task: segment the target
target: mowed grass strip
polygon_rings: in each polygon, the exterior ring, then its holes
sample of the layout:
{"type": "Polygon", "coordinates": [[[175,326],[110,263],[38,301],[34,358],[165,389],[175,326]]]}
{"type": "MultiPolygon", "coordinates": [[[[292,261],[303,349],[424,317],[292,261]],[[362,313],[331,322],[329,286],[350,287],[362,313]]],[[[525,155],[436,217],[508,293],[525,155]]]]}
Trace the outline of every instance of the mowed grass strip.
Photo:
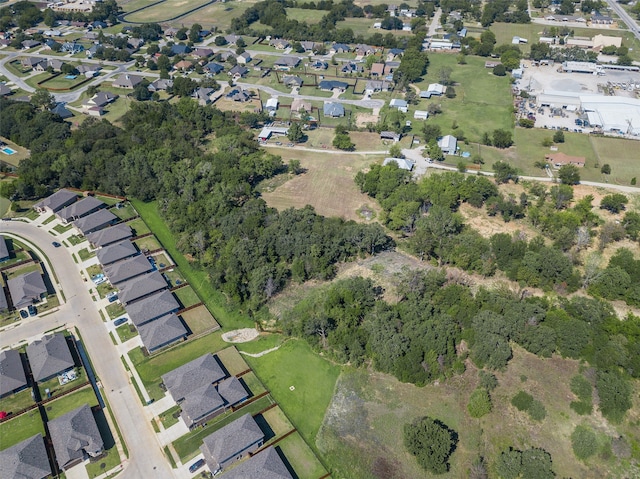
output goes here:
{"type": "Polygon", "coordinates": [[[8,448],[37,434],[41,434],[44,436],[45,432],[40,413],[37,408],[0,424],[0,451],[8,448]]]}
{"type": "Polygon", "coordinates": [[[161,378],[162,375],[182,365],[207,353],[215,353],[223,348],[227,345],[221,338],[221,334],[217,332],[197,339],[185,342],[156,356],[150,357],[145,357],[140,348],[134,349],[128,353],[132,362],[139,374],[150,397],[157,400],[164,396],[164,391],[160,388],[161,378]]]}
{"type": "Polygon", "coordinates": [[[16,393],[3,397],[0,401],[0,410],[5,412],[8,414],[14,414],[23,410],[31,405],[35,404],[31,394],[32,394],[32,390],[30,387],[16,393]]]}
{"type": "Polygon", "coordinates": [[[236,348],[232,346],[222,350],[217,353],[218,358],[223,364],[227,370],[230,375],[234,376],[249,369],[248,365],[244,358],[240,355],[236,348]]]}
{"type": "Polygon", "coordinates": [[[313,443],[324,416],[325,411],[331,400],[341,368],[330,363],[313,352],[308,344],[301,340],[292,340],[285,343],[277,350],[258,358],[247,357],[247,361],[260,379],[264,383],[280,406],[308,442],[313,443]]]}
{"type": "Polygon", "coordinates": [[[327,471],[318,458],[305,442],[301,435],[297,432],[285,438],[281,441],[277,442],[276,447],[280,448],[283,454],[299,478],[319,478],[327,474],[327,471]]]}
{"type": "Polygon", "coordinates": [[[228,311],[225,306],[226,302],[224,296],[211,285],[207,273],[189,262],[177,249],[175,236],[169,229],[161,217],[157,207],[157,202],[144,203],[138,200],[132,200],[134,206],[145,222],[153,231],[156,237],[174,260],[184,277],[195,290],[216,319],[224,328],[233,329],[240,327],[253,326],[252,322],[247,318],[236,311],[228,311]]]}

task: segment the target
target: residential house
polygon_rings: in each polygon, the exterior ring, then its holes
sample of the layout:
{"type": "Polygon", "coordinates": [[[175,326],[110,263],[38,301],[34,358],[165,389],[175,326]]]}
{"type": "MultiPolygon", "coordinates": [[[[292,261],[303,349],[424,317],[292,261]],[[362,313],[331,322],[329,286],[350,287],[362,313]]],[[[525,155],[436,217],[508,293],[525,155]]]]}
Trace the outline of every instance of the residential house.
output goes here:
{"type": "Polygon", "coordinates": [[[127,74],[128,73],[122,73],[118,78],[113,84],[114,87],[130,89],[134,89],[136,86],[142,82],[144,78],[140,76],[127,74]]]}
{"type": "Polygon", "coordinates": [[[73,117],[73,113],[69,110],[66,108],[64,103],[57,103],[56,106],[50,111],[54,114],[56,114],[59,116],[63,119],[67,119],[68,118],[73,117]]]}
{"type": "Polygon", "coordinates": [[[612,25],[614,22],[613,18],[609,16],[602,15],[599,11],[596,11],[594,15],[592,15],[590,19],[592,24],[607,25],[612,25]]]}
{"type": "Polygon", "coordinates": [[[429,85],[426,91],[420,91],[420,98],[431,98],[431,96],[440,96],[446,92],[446,86],[438,83],[434,83],[429,85]]]}
{"type": "Polygon", "coordinates": [[[279,70],[287,71],[298,66],[300,62],[300,58],[295,56],[284,56],[277,59],[274,63],[274,67],[279,70]]]}
{"type": "Polygon", "coordinates": [[[417,16],[417,12],[416,9],[401,9],[400,12],[400,16],[408,18],[413,18],[417,16]]]}
{"type": "Polygon", "coordinates": [[[386,64],[382,63],[377,62],[379,63],[373,63],[371,66],[371,76],[375,76],[376,77],[380,76],[384,74],[384,69],[385,65],[386,64]]]}
{"type": "Polygon", "coordinates": [[[126,305],[135,301],[140,300],[148,296],[164,289],[168,288],[167,282],[161,273],[157,271],[154,271],[137,277],[119,284],[118,287],[119,292],[118,297],[121,303],[126,305]]]}
{"type": "Polygon", "coordinates": [[[218,392],[214,385],[208,384],[188,394],[180,404],[181,410],[181,417],[186,425],[190,429],[202,424],[225,411],[225,402],[218,392]]]}
{"type": "Polygon", "coordinates": [[[242,102],[246,102],[251,100],[251,93],[247,90],[243,89],[239,87],[236,87],[226,94],[226,98],[230,99],[234,101],[242,102]]]}
{"type": "Polygon", "coordinates": [[[165,79],[159,78],[154,81],[148,86],[148,90],[151,92],[165,91],[173,87],[173,79],[165,79]]]}
{"type": "Polygon", "coordinates": [[[442,151],[446,155],[453,155],[457,154],[457,138],[451,135],[447,135],[438,140],[438,145],[442,151]]]}
{"type": "Polygon", "coordinates": [[[317,60],[310,64],[310,68],[311,68],[315,70],[327,70],[328,68],[328,63],[323,61],[317,60]]]}
{"type": "Polygon", "coordinates": [[[404,53],[404,49],[395,48],[391,48],[393,49],[388,50],[386,60],[389,61],[393,61],[404,53]]]}
{"type": "Polygon", "coordinates": [[[383,140],[391,140],[395,142],[398,142],[401,138],[401,134],[391,131],[384,131],[380,132],[380,138],[383,140]]]}
{"type": "Polygon", "coordinates": [[[86,79],[87,78],[92,78],[98,75],[98,74],[102,68],[97,65],[77,65],[76,69],[80,75],[84,75],[86,79]]]}
{"type": "Polygon", "coordinates": [[[50,50],[61,50],[62,46],[62,44],[50,38],[44,42],[45,49],[50,50]]]}
{"type": "Polygon", "coordinates": [[[565,165],[573,165],[579,167],[584,167],[586,160],[584,157],[579,157],[567,155],[561,152],[554,153],[545,155],[545,160],[551,163],[555,168],[559,168],[565,165]]]}
{"type": "Polygon", "coordinates": [[[119,218],[108,210],[102,209],[95,212],[74,221],[73,224],[81,235],[85,235],[107,227],[119,221],[119,218]]]}
{"type": "Polygon", "coordinates": [[[339,53],[347,53],[351,51],[351,47],[348,45],[341,43],[334,43],[330,49],[330,53],[334,54],[339,53]]]}
{"type": "Polygon", "coordinates": [[[389,61],[385,63],[384,70],[384,75],[387,76],[393,73],[400,66],[400,62],[396,61],[389,61]]]}
{"type": "Polygon", "coordinates": [[[270,446],[239,464],[232,469],[225,473],[225,479],[245,479],[249,478],[272,479],[294,479],[277,451],[273,446],[270,446]]]}
{"type": "Polygon", "coordinates": [[[204,106],[209,104],[212,100],[212,96],[215,92],[214,88],[207,87],[199,87],[191,94],[192,98],[196,99],[200,105],[204,106]]]}
{"type": "Polygon", "coordinates": [[[0,312],[4,312],[8,311],[9,307],[8,300],[4,288],[0,286],[0,312]]]}
{"type": "Polygon", "coordinates": [[[243,37],[233,34],[228,35],[224,36],[224,38],[227,44],[232,45],[236,45],[238,40],[242,38],[243,37]]]}
{"type": "Polygon", "coordinates": [[[221,65],[217,63],[213,62],[209,62],[202,68],[208,73],[214,75],[221,73],[224,69],[225,68],[221,65]]]}
{"type": "Polygon", "coordinates": [[[54,334],[46,336],[27,345],[26,350],[30,368],[35,381],[40,382],[44,382],[62,373],[73,369],[75,364],[65,337],[63,333],[54,333],[54,334]]]}
{"type": "Polygon", "coordinates": [[[129,240],[125,240],[102,248],[97,251],[96,255],[100,264],[104,266],[139,254],[139,252],[135,245],[129,240]]]}
{"type": "Polygon", "coordinates": [[[47,289],[45,285],[40,271],[36,270],[11,278],[7,280],[7,286],[15,309],[20,309],[42,300],[47,295],[47,289]]]}
{"type": "Polygon", "coordinates": [[[46,69],[47,60],[42,58],[32,57],[25,57],[20,59],[21,66],[26,69],[26,68],[30,68],[34,69],[39,68],[42,70],[46,69]],[[39,65],[43,65],[42,67],[39,65]]]}
{"type": "Polygon", "coordinates": [[[395,108],[402,112],[407,113],[408,109],[408,104],[405,100],[397,99],[392,99],[389,104],[390,108],[395,108]]]}
{"type": "Polygon", "coordinates": [[[188,332],[181,320],[173,313],[171,313],[144,324],[137,327],[142,343],[149,353],[155,352],[163,348],[182,340],[186,339],[188,332]]]}
{"type": "Polygon", "coordinates": [[[323,113],[325,117],[332,117],[334,118],[339,117],[343,117],[345,113],[344,107],[342,103],[334,102],[325,102],[323,108],[323,113]]]}
{"type": "Polygon", "coordinates": [[[100,43],[93,44],[90,48],[85,50],[85,52],[86,56],[90,59],[94,57],[98,52],[104,48],[100,43]]]}
{"type": "Polygon", "coordinates": [[[99,117],[105,114],[106,112],[103,107],[85,105],[85,107],[84,112],[90,116],[99,117]]]}
{"type": "Polygon", "coordinates": [[[20,353],[16,350],[8,349],[10,350],[0,351],[0,398],[13,394],[21,390],[25,389],[28,385],[22,361],[20,353]]]}
{"type": "Polygon", "coordinates": [[[66,189],[61,189],[44,199],[34,205],[33,208],[40,213],[56,213],[65,207],[70,205],[78,200],[79,196],[75,193],[66,189]]]}
{"type": "Polygon", "coordinates": [[[70,223],[78,219],[88,215],[106,206],[106,204],[92,196],[88,196],[56,212],[56,216],[65,224],[70,223]]]}
{"type": "Polygon", "coordinates": [[[250,72],[247,68],[240,65],[235,66],[229,70],[228,74],[235,80],[237,80],[243,77],[250,72]]]}
{"type": "Polygon", "coordinates": [[[133,38],[131,37],[127,39],[127,45],[132,49],[136,51],[140,49],[145,43],[144,39],[140,38],[133,38]]]}
{"type": "Polygon", "coordinates": [[[305,52],[309,52],[309,51],[313,52],[317,50],[320,45],[312,41],[301,41],[300,43],[305,52]]]}
{"type": "Polygon", "coordinates": [[[38,41],[34,40],[24,40],[21,44],[23,49],[26,50],[37,47],[38,46],[42,44],[38,41]]]}
{"type": "Polygon", "coordinates": [[[48,59],[46,63],[47,67],[47,68],[51,68],[52,70],[56,72],[60,72],[64,64],[65,63],[58,59],[52,58],[53,59],[48,59]]]}
{"type": "Polygon", "coordinates": [[[34,479],[44,479],[52,476],[52,471],[42,435],[39,433],[6,449],[0,451],[0,477],[5,478],[34,479]]]}
{"type": "Polygon", "coordinates": [[[258,136],[258,140],[262,142],[266,141],[273,136],[286,136],[289,131],[289,127],[279,127],[273,126],[270,124],[264,127],[261,131],[258,136]]]}
{"type": "Polygon", "coordinates": [[[190,393],[204,386],[216,383],[225,378],[227,374],[223,369],[217,359],[212,354],[208,353],[183,365],[163,375],[162,376],[162,383],[176,403],[180,404],[190,393]]]}
{"type": "Polygon", "coordinates": [[[180,305],[177,301],[172,293],[168,290],[162,290],[146,298],[128,304],[125,308],[128,315],[131,320],[136,327],[153,320],[171,313],[175,313],[180,309],[180,305]]]}
{"type": "Polygon", "coordinates": [[[425,120],[427,119],[429,115],[428,111],[422,110],[416,110],[414,113],[414,119],[425,120]]]}
{"type": "Polygon", "coordinates": [[[467,29],[468,28],[463,28],[457,32],[457,36],[461,38],[465,38],[466,37],[468,32],[467,29]]]}
{"type": "Polygon", "coordinates": [[[274,112],[278,109],[278,105],[279,103],[278,98],[269,98],[266,102],[265,106],[265,110],[269,111],[269,112],[273,111],[274,112]]]}
{"type": "Polygon", "coordinates": [[[292,88],[295,87],[301,87],[303,84],[303,79],[297,76],[293,75],[287,75],[283,77],[283,83],[284,85],[292,88]]]}
{"type": "Polygon", "coordinates": [[[224,379],[218,383],[217,390],[221,397],[224,399],[226,407],[233,407],[249,398],[249,394],[239,379],[232,375],[231,377],[224,379]]]}
{"type": "Polygon", "coordinates": [[[197,47],[191,52],[192,56],[202,59],[208,58],[212,56],[213,54],[213,50],[209,48],[199,47],[197,47]]]}
{"type": "Polygon", "coordinates": [[[269,41],[269,45],[277,49],[282,50],[289,48],[291,46],[289,42],[287,40],[281,39],[272,39],[269,41]]]}
{"type": "Polygon", "coordinates": [[[7,245],[6,240],[3,236],[0,235],[0,263],[6,261],[10,259],[10,253],[7,245]]]}
{"type": "Polygon", "coordinates": [[[349,85],[345,82],[334,80],[323,80],[319,82],[318,88],[324,91],[338,90],[342,92],[346,91],[349,85]]]}
{"type": "Polygon", "coordinates": [[[246,51],[236,57],[237,63],[240,64],[246,64],[250,62],[251,62],[252,58],[250,53],[246,51]]]}
{"type": "Polygon", "coordinates": [[[389,83],[385,81],[381,80],[370,80],[366,82],[365,89],[365,93],[370,95],[374,93],[383,91],[386,92],[389,90],[389,83]]]}
{"type": "Polygon", "coordinates": [[[377,50],[373,47],[365,44],[359,44],[355,46],[356,55],[361,57],[370,55],[374,54],[377,50]]]}
{"type": "Polygon", "coordinates": [[[353,62],[347,62],[342,66],[341,71],[341,72],[346,74],[359,73],[363,72],[364,68],[360,65],[353,62]]]}
{"type": "Polygon", "coordinates": [[[175,44],[171,46],[171,53],[174,55],[185,55],[191,52],[191,48],[187,45],[183,44],[175,44]]]}
{"type": "Polygon", "coordinates": [[[5,97],[10,95],[14,93],[13,90],[4,83],[0,83],[0,96],[5,97]]]}
{"type": "Polygon", "coordinates": [[[294,98],[291,105],[291,110],[297,112],[303,111],[303,110],[307,112],[311,112],[312,108],[312,105],[310,101],[299,98],[294,98]]]}
{"type": "Polygon", "coordinates": [[[200,448],[204,456],[207,465],[211,472],[215,474],[232,464],[256,452],[264,444],[264,434],[254,418],[249,414],[245,414],[237,419],[204,438],[203,444],[200,448]]]}
{"type": "Polygon", "coordinates": [[[519,44],[524,44],[528,43],[528,39],[517,36],[513,36],[512,39],[512,44],[518,45],[519,44]]]}
{"type": "Polygon", "coordinates": [[[413,169],[415,163],[411,160],[404,158],[386,158],[383,162],[383,167],[392,163],[397,165],[401,169],[409,171],[413,169]]]}
{"type": "Polygon", "coordinates": [[[177,34],[178,30],[178,29],[174,27],[169,27],[171,28],[166,28],[163,33],[164,33],[164,36],[168,38],[172,38],[177,34]]]}
{"type": "Polygon", "coordinates": [[[57,463],[61,469],[66,470],[90,457],[96,457],[103,453],[104,444],[91,408],[86,404],[48,422],[48,426],[50,437],[55,453],[57,463]]]}
{"type": "Polygon", "coordinates": [[[192,62],[187,60],[182,60],[173,65],[173,69],[178,70],[185,71],[192,70],[194,66],[192,62]]]}
{"type": "Polygon", "coordinates": [[[65,52],[73,54],[82,53],[85,49],[85,47],[81,44],[74,42],[66,42],[62,44],[62,51],[65,52]]]}
{"type": "Polygon", "coordinates": [[[94,248],[99,247],[105,247],[109,245],[132,237],[133,233],[131,229],[128,225],[122,223],[85,235],[89,242],[94,248]]]}
{"type": "Polygon", "coordinates": [[[217,58],[219,55],[220,61],[221,61],[225,62],[229,60],[229,58],[235,58],[236,56],[234,52],[228,51],[221,51],[223,52],[219,52],[216,56],[217,58]]]}
{"type": "Polygon", "coordinates": [[[42,33],[43,36],[51,37],[55,36],[56,37],[60,37],[61,35],[61,31],[56,29],[52,30],[47,30],[42,33]]]}
{"type": "Polygon", "coordinates": [[[117,262],[104,268],[104,273],[111,284],[115,286],[118,284],[148,272],[154,269],[148,259],[143,255],[139,255],[128,259],[117,262]]]}
{"type": "Polygon", "coordinates": [[[382,27],[382,22],[374,22],[372,27],[375,29],[381,29],[382,27]]]}

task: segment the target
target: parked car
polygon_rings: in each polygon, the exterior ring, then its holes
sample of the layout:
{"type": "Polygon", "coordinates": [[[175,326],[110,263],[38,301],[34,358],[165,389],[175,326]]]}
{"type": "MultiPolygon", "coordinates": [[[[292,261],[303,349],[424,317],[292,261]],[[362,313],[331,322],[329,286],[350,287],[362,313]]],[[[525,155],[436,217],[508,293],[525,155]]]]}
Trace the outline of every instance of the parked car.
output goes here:
{"type": "Polygon", "coordinates": [[[192,464],[189,468],[189,472],[192,473],[196,472],[197,470],[203,466],[204,466],[205,462],[204,459],[199,459],[199,460],[192,464]]]}
{"type": "Polygon", "coordinates": [[[121,325],[126,323],[129,320],[125,317],[123,317],[116,319],[114,322],[114,326],[117,327],[121,325]]]}
{"type": "Polygon", "coordinates": [[[37,314],[37,310],[35,306],[33,305],[29,305],[28,308],[28,312],[30,316],[34,316],[37,314]]]}
{"type": "Polygon", "coordinates": [[[52,245],[57,248],[61,246],[62,245],[58,242],[54,241],[53,243],[52,241],[52,245]]]}
{"type": "Polygon", "coordinates": [[[118,293],[115,291],[114,291],[107,294],[106,297],[109,301],[109,302],[113,302],[117,300],[118,298],[118,293]]]}
{"type": "Polygon", "coordinates": [[[27,310],[22,309],[24,310],[20,310],[20,315],[22,319],[24,319],[28,318],[29,315],[27,311],[27,310]]]}

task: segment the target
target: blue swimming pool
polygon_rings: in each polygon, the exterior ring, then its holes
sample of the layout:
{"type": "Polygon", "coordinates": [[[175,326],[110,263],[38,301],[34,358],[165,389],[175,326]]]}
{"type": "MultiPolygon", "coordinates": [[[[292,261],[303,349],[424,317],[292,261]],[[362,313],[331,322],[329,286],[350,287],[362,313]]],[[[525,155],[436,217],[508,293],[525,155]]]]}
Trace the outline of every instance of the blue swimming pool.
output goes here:
{"type": "Polygon", "coordinates": [[[1,151],[5,154],[10,155],[12,155],[16,153],[16,151],[9,147],[3,147],[0,151],[1,151]]]}

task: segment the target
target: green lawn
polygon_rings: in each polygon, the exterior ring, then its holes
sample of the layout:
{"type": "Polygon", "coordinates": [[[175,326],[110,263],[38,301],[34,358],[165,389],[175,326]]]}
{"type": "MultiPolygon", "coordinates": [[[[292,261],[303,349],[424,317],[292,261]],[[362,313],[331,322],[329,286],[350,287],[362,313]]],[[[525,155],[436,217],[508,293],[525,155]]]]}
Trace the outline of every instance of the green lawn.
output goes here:
{"type": "Polygon", "coordinates": [[[134,208],[129,202],[125,203],[124,202],[124,206],[119,208],[114,207],[109,210],[111,212],[121,219],[125,221],[137,215],[137,213],[134,208]]]}
{"type": "MultiPolygon", "coordinates": [[[[146,224],[144,220],[140,218],[137,218],[126,223],[129,227],[133,229],[134,232],[134,236],[138,236],[149,233],[151,232],[149,228],[146,224]]],[[[139,207],[135,208],[139,211],[139,207]]]]}
{"type": "Polygon", "coordinates": [[[304,441],[303,437],[298,433],[294,433],[276,444],[287,459],[296,473],[298,477],[305,478],[319,478],[324,476],[327,472],[322,464],[314,453],[304,441]]]}
{"type": "Polygon", "coordinates": [[[226,301],[223,295],[211,286],[206,271],[198,269],[179,252],[176,246],[175,237],[160,216],[156,202],[145,203],[137,200],[132,200],[137,211],[153,231],[155,235],[179,267],[181,273],[201,298],[205,298],[204,302],[215,318],[224,328],[231,329],[250,326],[251,322],[247,317],[235,311],[228,311],[226,307],[226,301]]]}
{"type": "Polygon", "coordinates": [[[251,353],[258,353],[270,349],[279,345],[285,340],[283,335],[272,333],[263,333],[256,339],[249,342],[236,344],[236,346],[239,350],[251,353]]]}
{"type": "Polygon", "coordinates": [[[240,355],[235,347],[231,346],[222,350],[217,353],[218,359],[223,363],[229,374],[234,376],[249,369],[249,367],[242,355],[240,355]]]}
{"type": "Polygon", "coordinates": [[[30,263],[15,268],[10,270],[4,271],[7,279],[8,280],[21,275],[35,271],[42,271],[38,263],[30,263]]]}
{"type": "Polygon", "coordinates": [[[311,24],[319,23],[320,21],[328,12],[323,10],[314,10],[298,8],[286,8],[287,19],[301,21],[311,24]]]}
{"type": "Polygon", "coordinates": [[[253,371],[244,374],[240,379],[249,390],[253,396],[257,396],[261,394],[267,390],[263,383],[262,383],[253,371]]]}
{"type": "Polygon", "coordinates": [[[106,282],[99,284],[96,288],[99,294],[100,298],[103,298],[109,293],[116,291],[116,287],[115,289],[110,283],[106,282]]]}
{"type": "Polygon", "coordinates": [[[259,358],[246,357],[248,362],[257,375],[270,391],[280,406],[308,442],[313,443],[324,417],[325,411],[332,398],[336,382],[342,368],[333,365],[313,352],[306,342],[299,340],[291,340],[284,344],[276,351],[259,358]],[[291,390],[292,385],[295,389],[291,390]]]}
{"type": "Polygon", "coordinates": [[[44,436],[45,432],[40,413],[37,408],[15,418],[0,424],[0,451],[10,447],[39,433],[44,436]]]}
{"type": "Polygon", "coordinates": [[[71,224],[64,225],[60,224],[58,225],[57,225],[53,228],[54,230],[55,231],[61,234],[64,233],[72,228],[74,226],[71,224]]]}
{"type": "Polygon", "coordinates": [[[272,399],[268,396],[266,396],[234,412],[228,412],[217,417],[207,422],[207,426],[202,428],[198,428],[174,441],[173,445],[182,462],[185,463],[199,453],[199,448],[202,444],[203,439],[212,433],[247,413],[252,414],[256,414],[267,407],[272,403],[272,399]]]}
{"type": "Polygon", "coordinates": [[[180,288],[172,292],[178,299],[184,308],[197,304],[201,302],[195,291],[188,285],[180,288]]]}
{"type": "Polygon", "coordinates": [[[116,328],[116,331],[119,337],[121,342],[123,343],[134,337],[138,335],[137,331],[134,326],[127,323],[116,328]]]}
{"type": "Polygon", "coordinates": [[[162,413],[158,416],[164,428],[167,429],[175,424],[179,421],[180,414],[179,414],[181,410],[180,406],[177,405],[173,407],[162,413]]]}
{"type": "Polygon", "coordinates": [[[186,2],[179,0],[167,0],[166,2],[132,14],[127,16],[127,21],[134,22],[164,22],[168,19],[182,14],[192,9],[205,4],[209,2],[202,0],[195,2],[186,2]]]}
{"type": "Polygon", "coordinates": [[[183,320],[194,335],[198,335],[206,332],[220,329],[220,327],[209,311],[204,305],[200,305],[200,306],[185,312],[180,315],[183,320]]]}
{"type": "Polygon", "coordinates": [[[86,404],[92,407],[98,404],[97,399],[91,386],[89,385],[84,388],[62,397],[46,404],[45,409],[48,421],[52,420],[74,410],[75,409],[86,404]]]}
{"type": "Polygon", "coordinates": [[[34,404],[32,397],[32,388],[26,388],[21,391],[5,397],[0,400],[0,410],[10,414],[14,414],[34,404]]]}
{"type": "Polygon", "coordinates": [[[77,245],[87,240],[85,239],[87,238],[76,235],[73,235],[66,239],[72,245],[77,245]]]}
{"type": "Polygon", "coordinates": [[[124,307],[125,306],[118,302],[110,304],[106,306],[106,310],[108,314],[111,319],[115,319],[121,316],[126,312],[124,307]]]}
{"type": "Polygon", "coordinates": [[[180,345],[151,358],[144,356],[140,348],[136,348],[128,353],[140,376],[150,397],[157,400],[163,397],[164,393],[159,386],[162,375],[184,364],[209,352],[214,353],[224,348],[227,344],[221,338],[220,332],[211,334],[194,340],[179,344],[180,345]]]}
{"type": "Polygon", "coordinates": [[[155,237],[151,235],[152,236],[147,236],[143,238],[138,239],[133,242],[141,251],[149,250],[147,251],[153,251],[161,248],[161,245],[155,237]]]}
{"type": "Polygon", "coordinates": [[[116,467],[120,463],[120,459],[117,448],[115,445],[106,451],[97,460],[93,460],[87,465],[86,470],[90,478],[95,478],[116,467]]]}
{"type": "Polygon", "coordinates": [[[91,251],[90,252],[88,248],[84,248],[80,250],[79,249],[78,254],[79,256],[82,261],[88,260],[96,255],[95,251],[91,251]]]}

